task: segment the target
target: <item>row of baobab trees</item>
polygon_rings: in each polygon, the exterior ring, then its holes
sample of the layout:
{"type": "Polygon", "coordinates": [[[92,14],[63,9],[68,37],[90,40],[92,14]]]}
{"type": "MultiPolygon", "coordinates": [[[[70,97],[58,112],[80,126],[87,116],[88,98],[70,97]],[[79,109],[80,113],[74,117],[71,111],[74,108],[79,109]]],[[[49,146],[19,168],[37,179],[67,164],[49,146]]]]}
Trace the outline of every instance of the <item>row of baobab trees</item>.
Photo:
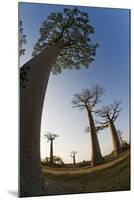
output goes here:
{"type": "MultiPolygon", "coordinates": [[[[58,156],[54,156],[53,149],[53,142],[59,135],[53,133],[47,132],[47,134],[43,135],[47,138],[47,142],[51,141],[50,142],[50,157],[46,157],[44,160],[44,162],[48,164],[48,162],[51,166],[52,165],[56,162],[61,163],[59,164],[63,164],[64,163],[62,159],[58,156]]],[[[73,160],[73,161],[74,166],[76,162],[75,159],[75,154],[78,152],[74,151],[71,151],[70,157],[71,156],[73,160]]]]}
{"type": "MultiPolygon", "coordinates": [[[[92,35],[96,32],[89,19],[88,13],[82,11],[76,7],[72,7],[72,9],[64,8],[63,11],[50,13],[42,23],[39,32],[40,37],[34,45],[32,55],[33,57],[20,68],[20,152],[20,168],[19,172],[20,176],[20,196],[34,196],[43,195],[46,190],[45,179],[40,160],[40,140],[41,120],[44,100],[47,88],[50,72],[57,75],[62,72],[65,68],[70,70],[73,69],[89,68],[94,60],[95,60],[96,50],[99,46],[98,43],[92,40],[92,35]]],[[[100,88],[97,90],[87,90],[79,94],[74,95],[73,106],[87,111],[90,126],[90,130],[92,141],[92,158],[94,165],[104,162],[100,150],[97,134],[98,127],[95,126],[93,115],[94,109],[99,100],[99,98],[104,91],[100,88]],[[90,93],[95,95],[90,97],[90,93]],[[85,96],[89,93],[89,97],[85,96]]],[[[121,150],[115,128],[114,122],[118,116],[119,110],[118,112],[119,107],[118,103],[116,103],[101,110],[97,113],[105,119],[101,124],[106,126],[109,125],[112,131],[113,140],[115,145],[116,152],[119,153],[121,150]]],[[[22,45],[26,43],[26,38],[23,32],[22,22],[19,26],[19,38],[20,56],[26,52],[22,45]]]]}
{"type": "MultiPolygon", "coordinates": [[[[89,88],[91,89],[82,90],[81,93],[74,94],[73,98],[72,103],[73,108],[77,108],[81,110],[85,110],[87,114],[88,118],[88,123],[90,124],[86,127],[85,131],[90,133],[91,141],[91,162],[93,166],[98,165],[104,162],[104,160],[102,156],[97,134],[102,130],[105,128],[109,128],[110,129],[113,146],[113,150],[115,155],[119,155],[122,151],[122,147],[119,136],[117,130],[115,126],[115,122],[118,117],[121,110],[120,106],[121,102],[117,101],[115,101],[111,104],[107,106],[103,106],[99,109],[96,109],[96,105],[101,101],[101,97],[103,96],[105,92],[104,89],[97,85],[96,85],[89,88]]],[[[53,142],[58,135],[49,133],[48,134],[44,136],[47,137],[48,141],[50,141],[50,164],[53,164],[53,142]]],[[[71,157],[73,158],[73,162],[75,165],[75,157],[76,151],[71,152],[71,157]]]]}

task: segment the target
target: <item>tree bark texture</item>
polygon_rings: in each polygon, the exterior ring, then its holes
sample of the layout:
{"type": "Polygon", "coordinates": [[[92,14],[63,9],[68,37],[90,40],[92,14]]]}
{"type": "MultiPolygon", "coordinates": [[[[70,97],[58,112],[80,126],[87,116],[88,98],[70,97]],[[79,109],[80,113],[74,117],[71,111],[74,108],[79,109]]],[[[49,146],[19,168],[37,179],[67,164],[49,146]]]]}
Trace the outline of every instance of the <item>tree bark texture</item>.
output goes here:
{"type": "Polygon", "coordinates": [[[53,164],[53,140],[51,140],[50,143],[50,164],[53,164]]]}
{"type": "Polygon", "coordinates": [[[73,157],[73,163],[75,166],[75,154],[73,157]]]}
{"type": "Polygon", "coordinates": [[[44,99],[47,87],[49,77],[51,69],[61,49],[58,45],[56,46],[50,47],[45,50],[40,54],[26,63],[21,67],[24,69],[29,69],[27,73],[27,77],[28,81],[24,89],[22,85],[20,88],[20,136],[19,140],[20,146],[20,163],[19,172],[20,178],[19,193],[20,197],[33,196],[43,195],[45,188],[44,178],[41,165],[40,158],[40,135],[41,119],[44,99]]]}
{"type": "Polygon", "coordinates": [[[88,110],[89,125],[90,129],[91,141],[91,147],[92,151],[91,158],[92,164],[93,166],[98,165],[102,163],[103,163],[103,158],[101,152],[99,143],[95,127],[94,122],[94,121],[91,111],[88,110]]]}
{"type": "Polygon", "coordinates": [[[120,154],[122,151],[121,145],[119,139],[115,126],[113,121],[111,120],[110,119],[109,125],[111,132],[113,144],[114,151],[116,155],[120,154]]]}

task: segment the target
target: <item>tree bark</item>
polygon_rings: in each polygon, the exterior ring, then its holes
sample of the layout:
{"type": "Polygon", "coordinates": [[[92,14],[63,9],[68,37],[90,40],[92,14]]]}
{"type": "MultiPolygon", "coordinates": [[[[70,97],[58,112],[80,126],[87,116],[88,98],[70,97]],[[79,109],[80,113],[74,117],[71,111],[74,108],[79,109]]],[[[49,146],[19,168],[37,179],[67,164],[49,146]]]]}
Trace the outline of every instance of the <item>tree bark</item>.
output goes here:
{"type": "Polygon", "coordinates": [[[93,166],[98,165],[102,163],[103,163],[103,158],[101,153],[100,146],[99,144],[97,135],[95,127],[94,120],[92,114],[90,110],[88,110],[89,125],[90,129],[91,139],[91,147],[92,151],[91,158],[92,164],[93,166]]]}
{"type": "Polygon", "coordinates": [[[51,142],[50,145],[50,164],[53,164],[53,140],[49,141],[51,142]]]}
{"type": "Polygon", "coordinates": [[[40,135],[41,119],[44,99],[47,87],[49,77],[51,69],[61,49],[60,45],[50,47],[45,50],[40,54],[23,65],[22,69],[28,69],[27,76],[28,82],[24,88],[23,84],[20,88],[20,136],[19,140],[20,146],[20,165],[19,170],[20,178],[19,193],[20,197],[33,196],[43,195],[45,188],[44,178],[41,165],[40,158],[40,135]]]}
{"type": "Polygon", "coordinates": [[[75,154],[73,157],[73,163],[75,166],[75,154]]]}
{"type": "Polygon", "coordinates": [[[113,121],[111,120],[109,121],[109,125],[111,132],[112,138],[114,151],[116,155],[120,154],[122,151],[121,145],[119,139],[115,126],[113,121]]]}

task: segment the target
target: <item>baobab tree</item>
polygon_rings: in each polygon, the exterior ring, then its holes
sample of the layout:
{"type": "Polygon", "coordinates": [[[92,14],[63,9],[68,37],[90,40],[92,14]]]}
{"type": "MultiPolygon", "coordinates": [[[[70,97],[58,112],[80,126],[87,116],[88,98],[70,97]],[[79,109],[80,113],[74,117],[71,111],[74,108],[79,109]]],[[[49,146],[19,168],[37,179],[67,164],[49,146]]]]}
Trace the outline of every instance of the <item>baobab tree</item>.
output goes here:
{"type": "Polygon", "coordinates": [[[51,133],[48,132],[48,133],[44,135],[47,139],[47,142],[51,141],[50,142],[50,164],[53,164],[54,163],[53,154],[53,141],[56,140],[54,139],[58,137],[58,135],[51,133]]]}
{"type": "Polygon", "coordinates": [[[96,112],[98,116],[102,118],[104,120],[102,121],[96,121],[103,126],[108,127],[109,127],[111,132],[113,144],[113,148],[116,155],[122,152],[122,150],[119,138],[117,132],[116,128],[114,122],[115,124],[115,122],[118,117],[121,110],[120,106],[121,102],[115,101],[113,102],[115,103],[108,105],[110,106],[102,106],[102,108],[96,112]]]}
{"type": "Polygon", "coordinates": [[[78,151],[73,151],[71,152],[71,156],[73,159],[73,164],[75,165],[76,164],[76,160],[75,156],[77,152],[78,151]]]}
{"type": "Polygon", "coordinates": [[[40,160],[40,135],[41,119],[44,99],[46,91],[49,78],[50,72],[57,74],[61,72],[63,68],[74,69],[79,69],[83,67],[88,68],[94,60],[98,44],[92,42],[91,35],[94,34],[94,27],[90,23],[88,18],[88,14],[83,12],[76,8],[70,9],[65,8],[63,12],[51,13],[47,18],[42,24],[40,30],[40,37],[34,47],[33,54],[33,58],[21,67],[20,72],[23,72],[24,77],[20,76],[20,143],[20,196],[32,196],[43,195],[45,190],[45,178],[42,171],[40,160]]]}
{"type": "Polygon", "coordinates": [[[124,149],[128,147],[129,145],[124,136],[123,131],[119,130],[117,130],[117,133],[119,137],[122,149],[124,149]]]}
{"type": "Polygon", "coordinates": [[[117,132],[121,145],[122,148],[123,146],[124,141],[123,136],[123,132],[121,130],[117,130],[117,132]]]}
{"type": "Polygon", "coordinates": [[[72,102],[73,108],[79,108],[80,110],[85,109],[87,113],[88,117],[90,130],[91,140],[91,146],[92,152],[91,157],[92,165],[94,166],[103,163],[103,157],[102,157],[99,143],[97,135],[97,133],[94,121],[93,114],[95,106],[100,102],[100,99],[101,97],[104,93],[104,89],[97,85],[92,87],[90,88],[92,89],[81,90],[83,91],[79,94],[75,94],[73,99],[72,102]]]}

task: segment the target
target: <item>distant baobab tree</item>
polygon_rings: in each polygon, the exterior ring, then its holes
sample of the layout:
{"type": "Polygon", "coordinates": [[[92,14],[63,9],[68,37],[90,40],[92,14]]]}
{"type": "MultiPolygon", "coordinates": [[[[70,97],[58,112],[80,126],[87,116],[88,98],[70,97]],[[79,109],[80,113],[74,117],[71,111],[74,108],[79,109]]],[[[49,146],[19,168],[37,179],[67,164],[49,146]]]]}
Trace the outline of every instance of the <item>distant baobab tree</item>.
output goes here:
{"type": "Polygon", "coordinates": [[[114,123],[118,117],[121,110],[120,106],[121,102],[115,101],[113,102],[115,103],[108,105],[110,106],[102,106],[102,108],[96,112],[98,116],[102,118],[104,120],[100,121],[96,121],[103,126],[108,127],[109,127],[111,132],[113,144],[114,151],[116,155],[122,152],[121,144],[118,136],[116,128],[114,123]]]}
{"type": "Polygon", "coordinates": [[[54,163],[53,152],[53,141],[56,140],[54,139],[58,137],[58,135],[48,132],[48,133],[44,135],[47,139],[47,142],[51,141],[50,142],[50,164],[53,164],[54,163]]]}
{"type": "Polygon", "coordinates": [[[20,155],[20,196],[36,196],[44,194],[45,188],[45,178],[41,167],[40,158],[40,133],[41,121],[44,99],[45,96],[49,78],[51,72],[54,74],[59,74],[64,68],[71,69],[89,68],[92,62],[94,61],[98,44],[93,42],[92,35],[95,33],[94,28],[90,23],[87,13],[80,11],[77,7],[70,9],[64,8],[63,12],[52,12],[43,22],[40,28],[39,33],[40,36],[33,49],[33,57],[26,63],[20,68],[20,73],[23,74],[20,86],[20,155]]]}
{"type": "Polygon", "coordinates": [[[101,152],[96,129],[93,116],[94,109],[95,107],[100,101],[101,96],[104,94],[104,89],[97,85],[96,86],[92,86],[91,89],[82,90],[82,92],[78,94],[74,94],[74,96],[72,102],[73,108],[79,108],[80,110],[85,109],[87,112],[89,123],[91,139],[91,147],[92,151],[91,158],[93,167],[95,165],[97,165],[103,163],[103,158],[101,152]]]}
{"type": "Polygon", "coordinates": [[[71,156],[73,159],[73,163],[75,166],[76,162],[76,158],[75,156],[77,152],[77,151],[73,151],[71,152],[71,156]]]}

